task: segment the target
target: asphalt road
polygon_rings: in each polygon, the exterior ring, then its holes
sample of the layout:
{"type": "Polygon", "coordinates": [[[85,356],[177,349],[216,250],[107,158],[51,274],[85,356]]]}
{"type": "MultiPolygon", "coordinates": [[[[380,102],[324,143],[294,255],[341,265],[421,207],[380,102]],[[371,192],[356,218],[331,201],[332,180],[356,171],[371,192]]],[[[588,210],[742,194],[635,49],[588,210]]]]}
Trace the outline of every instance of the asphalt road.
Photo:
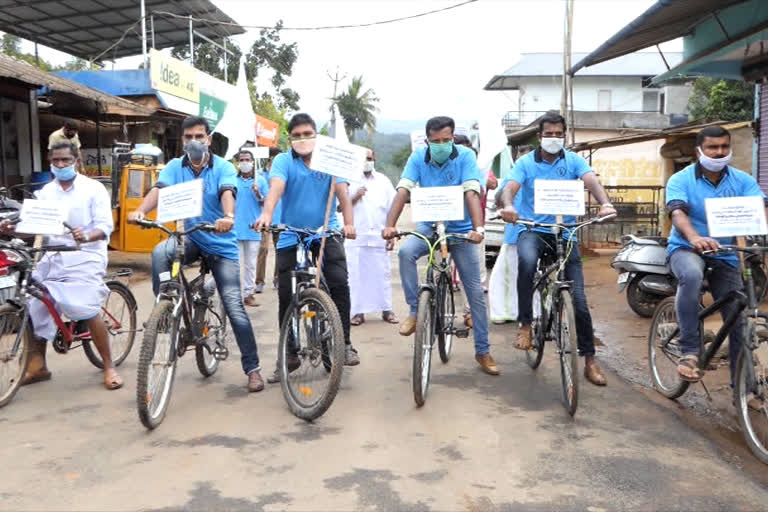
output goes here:
{"type": "MultiPolygon", "coordinates": [[[[15,510],[435,510],[499,511],[504,510],[764,510],[768,492],[716,444],[693,428],[676,412],[609,372],[609,387],[599,389],[583,381],[578,415],[572,420],[561,406],[558,368],[550,350],[537,373],[527,367],[522,354],[512,348],[515,330],[507,325],[492,327],[492,352],[503,372],[496,378],[481,373],[473,357],[471,339],[458,341],[450,364],[435,363],[428,404],[418,410],[413,403],[410,384],[411,342],[374,316],[353,331],[353,342],[359,348],[362,364],[346,371],[338,397],[326,415],[312,425],[294,418],[285,406],[278,384],[258,394],[246,394],[236,349],[214,377],[206,380],[199,375],[190,353],[181,360],[167,419],[156,431],[146,432],[138,420],[135,403],[136,362],[140,337],[121,371],[127,386],[113,393],[103,389],[100,376],[79,350],[65,356],[50,354],[53,380],[20,389],[13,403],[0,410],[0,427],[5,441],[1,446],[0,510],[15,510]]],[[[272,369],[276,350],[276,292],[268,289],[261,297],[261,307],[249,308],[266,375],[272,369]]],[[[145,319],[152,305],[148,281],[132,284],[140,303],[139,320],[145,319]]],[[[399,285],[394,288],[397,314],[406,313],[399,285]]]]}

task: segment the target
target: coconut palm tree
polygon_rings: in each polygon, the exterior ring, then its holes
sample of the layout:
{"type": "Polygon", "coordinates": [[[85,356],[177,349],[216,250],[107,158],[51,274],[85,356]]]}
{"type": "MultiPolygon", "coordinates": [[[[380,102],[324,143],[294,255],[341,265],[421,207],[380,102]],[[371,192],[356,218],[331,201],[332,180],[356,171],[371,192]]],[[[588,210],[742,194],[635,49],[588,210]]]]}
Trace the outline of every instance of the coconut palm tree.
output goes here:
{"type": "Polygon", "coordinates": [[[363,75],[353,78],[347,90],[333,99],[338,106],[349,140],[353,140],[354,134],[357,130],[364,129],[370,134],[374,133],[376,125],[376,119],[375,115],[379,110],[376,105],[379,100],[376,96],[374,90],[369,88],[364,90],[363,75]]]}

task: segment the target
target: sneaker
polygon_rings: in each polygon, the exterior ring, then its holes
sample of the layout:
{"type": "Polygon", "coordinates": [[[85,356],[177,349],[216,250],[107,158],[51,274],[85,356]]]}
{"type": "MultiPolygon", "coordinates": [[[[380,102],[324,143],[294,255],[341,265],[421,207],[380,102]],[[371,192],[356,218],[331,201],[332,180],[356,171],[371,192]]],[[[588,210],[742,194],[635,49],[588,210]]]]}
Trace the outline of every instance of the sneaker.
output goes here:
{"type": "MultiPolygon", "coordinates": [[[[288,356],[287,361],[287,368],[289,372],[293,372],[301,366],[301,362],[298,356],[288,356]]],[[[273,384],[281,382],[280,376],[279,369],[276,367],[272,375],[267,378],[267,383],[273,384]]]]}
{"type": "Polygon", "coordinates": [[[247,388],[249,392],[258,392],[264,390],[264,383],[261,376],[260,372],[257,370],[248,374],[248,381],[247,388]]]}
{"type": "Polygon", "coordinates": [[[408,336],[412,335],[415,331],[417,319],[416,316],[408,316],[404,322],[400,325],[399,334],[402,336],[408,336]]]}
{"type": "Polygon", "coordinates": [[[264,285],[265,284],[257,284],[255,287],[254,293],[258,293],[257,294],[263,293],[264,285]]]}
{"type": "Polygon", "coordinates": [[[360,359],[356,349],[350,344],[345,346],[345,361],[344,366],[355,366],[360,364],[360,359]]]}
{"type": "Polygon", "coordinates": [[[476,355],[475,358],[485,373],[496,376],[500,373],[498,366],[490,354],[485,354],[481,355],[476,355]]]}

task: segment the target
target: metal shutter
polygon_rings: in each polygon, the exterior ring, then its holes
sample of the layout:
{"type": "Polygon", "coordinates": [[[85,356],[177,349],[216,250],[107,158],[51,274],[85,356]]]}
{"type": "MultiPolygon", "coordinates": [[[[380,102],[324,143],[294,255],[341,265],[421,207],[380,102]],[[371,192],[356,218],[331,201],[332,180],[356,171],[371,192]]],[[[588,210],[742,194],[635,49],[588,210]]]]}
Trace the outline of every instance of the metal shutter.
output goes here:
{"type": "Polygon", "coordinates": [[[758,142],[758,181],[763,191],[768,195],[768,84],[763,83],[760,88],[760,112],[759,116],[760,122],[760,130],[758,142]]]}

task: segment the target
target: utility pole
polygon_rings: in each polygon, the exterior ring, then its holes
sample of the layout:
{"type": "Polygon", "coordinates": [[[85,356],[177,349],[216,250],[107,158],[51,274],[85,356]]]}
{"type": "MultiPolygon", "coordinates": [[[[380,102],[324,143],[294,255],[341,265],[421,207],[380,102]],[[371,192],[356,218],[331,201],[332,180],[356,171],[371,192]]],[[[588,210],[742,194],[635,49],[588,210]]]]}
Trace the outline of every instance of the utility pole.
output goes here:
{"type": "Polygon", "coordinates": [[[342,80],[346,79],[347,75],[342,76],[344,77],[339,78],[339,70],[338,65],[334,76],[330,76],[330,72],[327,72],[328,77],[334,82],[331,111],[331,129],[335,138],[336,134],[336,123],[335,110],[333,107],[335,100],[337,96],[337,91],[338,85],[342,80]]]}
{"type": "Polygon", "coordinates": [[[561,115],[568,120],[571,143],[575,142],[575,130],[574,121],[572,77],[568,74],[571,67],[571,48],[572,38],[573,16],[574,0],[565,0],[564,36],[563,69],[562,91],[561,98],[561,115]],[[568,106],[569,95],[570,97],[570,110],[568,106]]]}
{"type": "Polygon", "coordinates": [[[146,15],[145,0],[140,0],[141,29],[142,55],[144,67],[145,70],[147,67],[147,49],[146,26],[146,15]]]}

